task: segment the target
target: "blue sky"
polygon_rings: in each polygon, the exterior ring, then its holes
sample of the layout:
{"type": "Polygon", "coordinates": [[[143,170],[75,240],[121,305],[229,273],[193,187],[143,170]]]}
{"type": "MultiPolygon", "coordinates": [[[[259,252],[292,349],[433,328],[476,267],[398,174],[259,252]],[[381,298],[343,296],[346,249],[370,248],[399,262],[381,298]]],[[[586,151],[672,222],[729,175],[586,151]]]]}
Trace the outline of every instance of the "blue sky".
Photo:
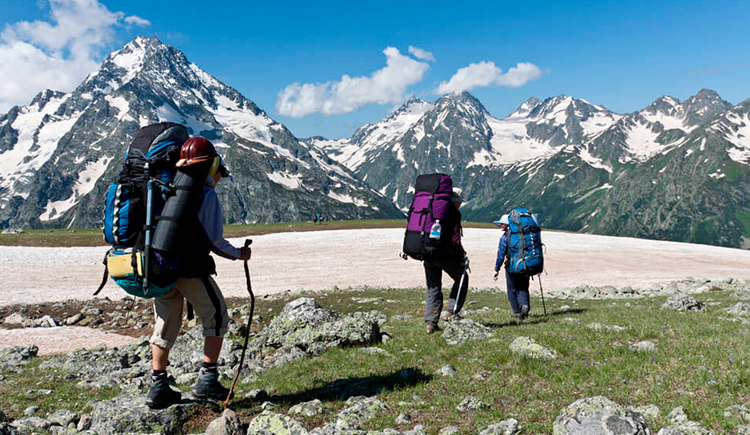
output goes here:
{"type": "Polygon", "coordinates": [[[409,2],[384,0],[377,2],[329,1],[242,2],[216,1],[3,0],[0,7],[0,114],[14,104],[27,104],[42,87],[71,91],[106,55],[140,34],[157,37],[183,51],[192,62],[244,94],[300,138],[318,134],[331,138],[350,137],[356,127],[378,120],[413,94],[432,102],[447,91],[466,89],[479,98],[491,114],[504,118],[531,95],[541,99],[562,94],[582,98],[620,113],[637,111],[665,93],[684,100],[702,88],[715,89],[723,98],[735,104],[750,97],[750,34],[747,29],[750,6],[747,2],[693,1],[562,2],[454,1],[409,2]],[[350,80],[340,85],[345,74],[350,80]]]}

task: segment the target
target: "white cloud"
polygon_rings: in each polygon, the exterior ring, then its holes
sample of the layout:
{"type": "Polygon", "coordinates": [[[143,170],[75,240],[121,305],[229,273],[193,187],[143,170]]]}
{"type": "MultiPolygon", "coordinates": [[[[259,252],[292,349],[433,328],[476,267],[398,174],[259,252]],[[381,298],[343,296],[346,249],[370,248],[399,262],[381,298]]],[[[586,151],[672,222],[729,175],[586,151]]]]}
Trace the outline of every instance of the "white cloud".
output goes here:
{"type": "Polygon", "coordinates": [[[6,25],[0,36],[0,113],[4,112],[13,105],[28,104],[34,95],[44,89],[69,91],[82,81],[86,75],[97,68],[102,51],[114,40],[116,27],[126,24],[143,26],[150,24],[147,20],[134,16],[126,16],[121,12],[112,12],[96,0],[49,0],[50,21],[22,21],[6,25]]]}
{"type": "Polygon", "coordinates": [[[344,74],[339,81],[314,84],[307,84],[294,83],[289,85],[280,92],[277,99],[276,107],[280,114],[297,118],[317,112],[327,115],[351,112],[367,104],[374,103],[382,104],[403,102],[406,98],[406,91],[409,86],[421,82],[430,65],[402,54],[395,47],[388,47],[383,51],[387,60],[387,66],[374,72],[368,77],[352,77],[344,74]]]}
{"type": "Polygon", "coordinates": [[[416,58],[424,61],[428,61],[432,62],[436,60],[431,52],[429,52],[418,47],[413,46],[409,46],[408,51],[416,58]]]}
{"type": "Polygon", "coordinates": [[[512,67],[505,73],[492,62],[483,62],[471,64],[467,67],[461,68],[453,75],[449,81],[441,82],[435,92],[439,94],[458,93],[480,87],[496,86],[515,87],[519,87],[525,85],[528,81],[536,79],[540,77],[542,73],[538,67],[530,63],[518,63],[516,67],[512,67]]]}

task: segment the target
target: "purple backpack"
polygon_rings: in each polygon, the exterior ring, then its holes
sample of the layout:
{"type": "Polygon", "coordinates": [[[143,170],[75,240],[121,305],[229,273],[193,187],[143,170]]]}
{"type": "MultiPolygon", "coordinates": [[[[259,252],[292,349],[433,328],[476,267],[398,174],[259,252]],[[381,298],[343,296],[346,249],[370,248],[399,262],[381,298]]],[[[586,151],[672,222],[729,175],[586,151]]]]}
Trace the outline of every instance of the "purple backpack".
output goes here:
{"type": "Polygon", "coordinates": [[[452,180],[449,175],[437,173],[439,174],[426,174],[418,176],[415,185],[415,196],[410,207],[407,217],[407,226],[404,240],[403,251],[405,255],[418,260],[429,260],[440,256],[444,251],[443,247],[448,246],[450,241],[447,219],[452,197],[452,180]],[[430,231],[434,223],[439,220],[443,229],[440,238],[430,238],[430,231]]]}

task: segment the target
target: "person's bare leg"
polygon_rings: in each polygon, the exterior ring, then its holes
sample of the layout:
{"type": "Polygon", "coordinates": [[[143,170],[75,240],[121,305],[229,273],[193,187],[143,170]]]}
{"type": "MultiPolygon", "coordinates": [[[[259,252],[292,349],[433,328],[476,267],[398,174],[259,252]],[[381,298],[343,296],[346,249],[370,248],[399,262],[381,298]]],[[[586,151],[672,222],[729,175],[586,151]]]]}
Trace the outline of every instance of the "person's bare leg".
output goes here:
{"type": "Polygon", "coordinates": [[[210,336],[212,337],[205,337],[204,344],[204,362],[209,363],[216,363],[220,354],[221,349],[223,341],[223,337],[210,336]]]}
{"type": "Polygon", "coordinates": [[[163,348],[156,345],[152,345],[152,366],[153,370],[166,370],[168,363],[169,349],[163,348]]]}

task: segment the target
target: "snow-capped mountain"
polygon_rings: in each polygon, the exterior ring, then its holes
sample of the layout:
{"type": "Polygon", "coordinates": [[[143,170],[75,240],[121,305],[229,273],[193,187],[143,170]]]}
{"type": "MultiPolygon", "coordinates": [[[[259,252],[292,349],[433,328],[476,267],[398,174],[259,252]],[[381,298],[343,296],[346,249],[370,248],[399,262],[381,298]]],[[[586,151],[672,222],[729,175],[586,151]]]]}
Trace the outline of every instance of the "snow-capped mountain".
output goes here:
{"type": "Polygon", "coordinates": [[[258,222],[306,220],[316,213],[331,218],[392,217],[401,215],[390,202],[358,180],[351,172],[319,151],[299,142],[287,128],[272,119],[251,101],[188,61],[183,53],[152,38],[139,37],[105,59],[99,70],[91,74],[70,94],[43,90],[28,106],[14,108],[0,118],[0,226],[44,226],[89,227],[101,225],[104,192],[119,171],[126,149],[139,127],[161,121],[181,122],[195,135],[201,135],[212,140],[230,168],[233,178],[220,183],[219,190],[227,222],[258,222]]]}
{"type": "MultiPolygon", "coordinates": [[[[479,101],[467,93],[443,97],[433,104],[418,102],[425,112],[416,120],[401,123],[385,141],[371,140],[354,165],[342,155],[356,155],[366,135],[325,143],[330,156],[348,165],[357,175],[405,210],[410,204],[414,180],[419,173],[448,172],[469,200],[462,210],[466,219],[491,221],[514,206],[525,206],[540,212],[545,226],[570,230],[736,246],[750,247],[750,122],[748,101],[733,107],[714,92],[705,89],[683,102],[665,95],[642,110],[624,116],[579,99],[563,95],[541,101],[532,97],[505,119],[490,116],[479,101]]],[[[380,131],[417,101],[412,100],[381,123],[370,124],[358,132],[380,131]]]]}

